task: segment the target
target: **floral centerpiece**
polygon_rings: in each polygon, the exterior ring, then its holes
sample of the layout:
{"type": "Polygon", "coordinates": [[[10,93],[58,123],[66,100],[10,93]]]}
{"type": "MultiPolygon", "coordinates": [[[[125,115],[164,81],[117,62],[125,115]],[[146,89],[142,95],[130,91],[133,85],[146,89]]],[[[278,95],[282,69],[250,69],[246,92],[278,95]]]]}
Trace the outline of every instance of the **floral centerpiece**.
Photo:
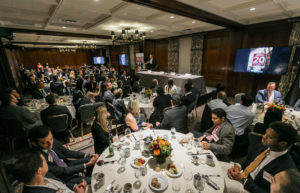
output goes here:
{"type": "Polygon", "coordinates": [[[286,109],[284,105],[279,105],[272,103],[274,104],[269,104],[268,107],[268,109],[272,108],[276,108],[282,110],[283,111],[287,110],[286,109]]]}
{"type": "Polygon", "coordinates": [[[115,79],[114,78],[110,78],[110,82],[113,83],[115,82],[115,79]]]}
{"type": "Polygon", "coordinates": [[[167,140],[163,139],[160,137],[156,137],[158,138],[154,140],[150,143],[149,148],[150,153],[155,157],[157,162],[160,163],[164,163],[167,157],[170,156],[173,149],[172,150],[171,143],[167,140]]]}
{"type": "Polygon", "coordinates": [[[153,94],[151,89],[146,89],[144,93],[145,96],[150,98],[152,95],[153,94]]]}

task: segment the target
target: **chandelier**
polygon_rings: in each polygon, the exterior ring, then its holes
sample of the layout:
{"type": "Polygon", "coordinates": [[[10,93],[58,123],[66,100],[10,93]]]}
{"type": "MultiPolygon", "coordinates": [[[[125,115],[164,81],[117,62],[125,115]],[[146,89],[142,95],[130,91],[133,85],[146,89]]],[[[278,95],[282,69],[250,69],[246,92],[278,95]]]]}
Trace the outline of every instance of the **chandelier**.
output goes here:
{"type": "Polygon", "coordinates": [[[66,47],[64,48],[59,48],[59,52],[76,52],[76,49],[74,48],[70,48],[66,47]]]}
{"type": "Polygon", "coordinates": [[[86,41],[81,42],[83,43],[77,45],[77,49],[95,49],[98,47],[94,44],[90,43],[86,41]]]}
{"type": "Polygon", "coordinates": [[[134,30],[129,28],[124,28],[121,33],[122,34],[116,35],[114,31],[111,32],[111,36],[113,43],[125,44],[129,44],[142,42],[144,41],[146,37],[146,33],[144,32],[139,33],[139,31],[138,30],[134,30]]]}

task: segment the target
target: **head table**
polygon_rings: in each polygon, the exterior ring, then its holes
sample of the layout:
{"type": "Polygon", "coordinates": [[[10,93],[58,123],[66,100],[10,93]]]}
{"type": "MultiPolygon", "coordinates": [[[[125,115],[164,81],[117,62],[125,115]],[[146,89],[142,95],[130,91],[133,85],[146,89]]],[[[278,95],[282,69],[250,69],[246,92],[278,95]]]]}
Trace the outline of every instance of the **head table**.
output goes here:
{"type": "MultiPolygon", "coordinates": [[[[106,189],[113,180],[115,180],[114,187],[118,185],[119,189],[127,183],[131,183],[133,185],[136,180],[135,173],[136,169],[131,166],[131,162],[136,158],[142,156],[142,150],[144,150],[143,138],[151,135],[155,140],[157,136],[167,138],[171,144],[173,149],[172,153],[163,164],[158,164],[154,158],[150,156],[146,166],[146,176],[140,176],[141,186],[140,188],[136,189],[132,186],[132,192],[154,192],[149,186],[149,182],[151,181],[151,177],[156,174],[161,174],[167,177],[168,182],[168,186],[163,192],[175,192],[172,188],[173,184],[176,183],[180,184],[180,192],[185,192],[187,188],[192,189],[194,193],[198,192],[193,185],[193,179],[187,181],[184,177],[184,170],[189,171],[193,176],[198,173],[202,175],[213,175],[209,178],[216,183],[221,190],[216,190],[207,184],[204,185],[203,193],[220,192],[224,192],[224,179],[220,165],[218,161],[211,151],[209,151],[197,148],[201,153],[207,153],[213,156],[214,166],[210,166],[206,164],[206,154],[196,155],[203,161],[198,165],[192,164],[192,155],[189,155],[186,147],[178,143],[178,140],[185,136],[177,131],[175,135],[176,139],[173,138],[170,130],[147,130],[145,131],[136,132],[130,134],[130,138],[127,137],[125,143],[123,141],[124,147],[130,147],[130,155],[126,160],[124,166],[126,170],[120,174],[119,169],[121,166],[119,162],[109,163],[101,166],[96,164],[93,169],[91,185],[92,185],[92,192],[99,193],[105,192],[106,189]],[[182,168],[183,174],[176,178],[169,177],[166,172],[167,165],[173,162],[182,168]],[[100,173],[104,173],[104,185],[97,187],[96,176],[100,173]],[[141,141],[141,149],[134,149],[136,141],[141,141]]],[[[120,142],[114,142],[114,156],[109,158],[109,152],[108,148],[100,155],[99,160],[109,161],[118,160],[120,159],[120,153],[122,150],[116,148],[120,142]]],[[[191,150],[190,148],[188,152],[194,153],[198,152],[193,145],[191,150]]],[[[123,188],[121,192],[123,193],[123,188]]]]}

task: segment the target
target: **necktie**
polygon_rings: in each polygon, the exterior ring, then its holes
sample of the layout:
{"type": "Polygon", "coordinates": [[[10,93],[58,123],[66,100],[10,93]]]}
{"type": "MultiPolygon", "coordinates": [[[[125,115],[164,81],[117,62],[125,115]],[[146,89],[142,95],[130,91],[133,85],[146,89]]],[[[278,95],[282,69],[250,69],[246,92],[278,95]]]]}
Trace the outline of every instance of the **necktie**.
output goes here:
{"type": "Polygon", "coordinates": [[[67,164],[60,159],[59,158],[56,153],[52,150],[49,150],[49,153],[53,159],[56,164],[60,167],[68,167],[67,164]]]}
{"type": "Polygon", "coordinates": [[[263,152],[258,156],[257,156],[255,160],[249,165],[245,168],[245,169],[241,174],[244,179],[248,178],[248,175],[257,168],[259,164],[263,161],[268,154],[269,154],[270,150],[268,150],[263,152]]]}

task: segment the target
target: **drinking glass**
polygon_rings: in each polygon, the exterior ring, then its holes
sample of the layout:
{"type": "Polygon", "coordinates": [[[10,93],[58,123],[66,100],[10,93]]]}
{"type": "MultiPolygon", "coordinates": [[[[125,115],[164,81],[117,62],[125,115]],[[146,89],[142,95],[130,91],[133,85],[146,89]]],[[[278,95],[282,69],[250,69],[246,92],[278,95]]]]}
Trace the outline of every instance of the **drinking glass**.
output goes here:
{"type": "Polygon", "coordinates": [[[140,177],[142,175],[142,171],[141,168],[137,169],[135,172],[135,176],[137,180],[133,183],[133,185],[136,189],[140,188],[141,184],[140,177]]]}
{"type": "Polygon", "coordinates": [[[118,137],[120,142],[123,143],[125,140],[124,135],[119,135],[118,137]]]}
{"type": "Polygon", "coordinates": [[[131,133],[131,129],[130,128],[126,128],[125,131],[125,136],[128,137],[128,135],[132,134],[131,133]]]}
{"type": "Polygon", "coordinates": [[[186,191],[184,192],[192,192],[194,191],[190,188],[189,184],[190,182],[193,178],[192,170],[189,168],[185,168],[183,174],[183,176],[186,181],[186,191]]]}
{"type": "Polygon", "coordinates": [[[138,137],[140,141],[143,139],[143,134],[141,129],[138,134],[138,137]]]}
{"type": "Polygon", "coordinates": [[[192,145],[189,141],[186,145],[187,153],[188,155],[192,154],[191,149],[192,151],[192,145]]]}
{"type": "Polygon", "coordinates": [[[176,139],[175,133],[176,135],[176,129],[175,128],[171,128],[172,139],[176,139]]]}
{"type": "Polygon", "coordinates": [[[175,192],[180,192],[181,186],[181,184],[179,180],[174,180],[172,184],[172,190],[175,192]]]}

